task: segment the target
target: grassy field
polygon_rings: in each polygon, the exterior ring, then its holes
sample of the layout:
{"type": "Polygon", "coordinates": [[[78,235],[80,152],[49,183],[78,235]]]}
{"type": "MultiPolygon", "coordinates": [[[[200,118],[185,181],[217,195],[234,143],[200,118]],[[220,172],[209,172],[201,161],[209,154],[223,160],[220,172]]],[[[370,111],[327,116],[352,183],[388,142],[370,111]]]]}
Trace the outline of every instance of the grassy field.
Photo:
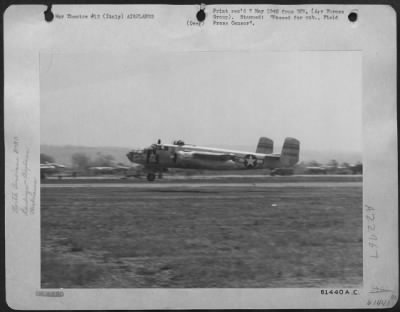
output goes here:
{"type": "Polygon", "coordinates": [[[126,288],[153,287],[193,288],[202,287],[344,287],[359,286],[362,282],[362,188],[361,187],[314,187],[220,188],[178,189],[86,188],[41,188],[42,288],[126,288]]]}

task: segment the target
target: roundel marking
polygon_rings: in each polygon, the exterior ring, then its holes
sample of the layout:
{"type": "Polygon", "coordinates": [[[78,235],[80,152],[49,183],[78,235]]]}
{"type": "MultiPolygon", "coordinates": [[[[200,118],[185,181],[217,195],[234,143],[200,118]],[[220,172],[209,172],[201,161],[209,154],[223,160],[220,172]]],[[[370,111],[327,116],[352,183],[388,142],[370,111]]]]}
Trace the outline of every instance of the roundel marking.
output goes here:
{"type": "Polygon", "coordinates": [[[250,154],[245,156],[244,164],[246,168],[254,168],[257,164],[257,158],[253,155],[250,154]]]}

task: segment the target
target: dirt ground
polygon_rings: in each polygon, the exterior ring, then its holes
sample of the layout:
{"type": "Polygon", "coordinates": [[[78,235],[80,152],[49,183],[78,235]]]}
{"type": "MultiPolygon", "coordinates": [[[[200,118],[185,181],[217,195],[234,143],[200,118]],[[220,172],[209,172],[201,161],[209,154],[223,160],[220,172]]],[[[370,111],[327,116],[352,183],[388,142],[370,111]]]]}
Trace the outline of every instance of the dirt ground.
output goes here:
{"type": "Polygon", "coordinates": [[[321,181],[321,187],[274,187],[256,186],[232,187],[163,188],[93,187],[64,187],[41,188],[41,224],[42,288],[142,288],[157,287],[169,288],[295,287],[356,287],[362,284],[362,185],[354,186],[325,187],[321,181]]]}

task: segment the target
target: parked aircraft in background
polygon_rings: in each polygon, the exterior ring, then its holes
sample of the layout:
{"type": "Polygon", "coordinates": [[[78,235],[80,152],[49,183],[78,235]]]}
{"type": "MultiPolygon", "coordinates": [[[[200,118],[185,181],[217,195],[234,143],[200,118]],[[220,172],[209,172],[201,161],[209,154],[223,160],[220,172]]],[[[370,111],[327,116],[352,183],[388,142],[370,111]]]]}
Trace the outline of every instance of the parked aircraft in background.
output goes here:
{"type": "Polygon", "coordinates": [[[45,179],[47,175],[59,175],[63,173],[65,171],[66,167],[65,165],[54,163],[46,162],[42,164],[40,164],[40,169],[41,179],[45,179]]]}
{"type": "Polygon", "coordinates": [[[308,174],[339,174],[343,175],[350,174],[362,174],[362,165],[363,164],[359,163],[358,164],[343,166],[328,166],[330,165],[322,166],[310,166],[305,168],[305,173],[308,174]]]}
{"type": "Polygon", "coordinates": [[[91,174],[95,175],[108,174],[126,174],[130,167],[126,166],[117,165],[115,166],[101,166],[89,167],[88,170],[91,174]]]}
{"type": "Polygon", "coordinates": [[[306,167],[305,173],[310,174],[327,174],[327,168],[325,167],[313,166],[310,166],[306,167]]]}
{"type": "Polygon", "coordinates": [[[55,163],[46,162],[40,165],[41,179],[45,179],[46,177],[53,176],[60,178],[68,176],[71,177],[83,176],[106,175],[126,175],[131,168],[132,167],[115,164],[111,166],[95,166],[82,169],[68,167],[64,165],[55,163]]]}
{"type": "Polygon", "coordinates": [[[278,175],[282,176],[293,175],[294,173],[294,169],[292,168],[275,168],[271,170],[270,175],[273,176],[278,175]]]}
{"type": "Polygon", "coordinates": [[[152,144],[150,147],[138,150],[133,150],[126,155],[131,162],[143,165],[143,170],[147,175],[148,181],[154,181],[157,172],[161,178],[163,172],[170,168],[222,170],[242,169],[247,170],[259,168],[289,168],[294,166],[299,160],[299,154],[300,142],[294,138],[286,138],[284,142],[281,154],[273,154],[273,141],[265,137],[260,137],[257,147],[256,152],[247,152],[199,146],[187,144],[180,140],[176,141],[172,144],[162,144],[159,139],[157,144],[152,144]]]}

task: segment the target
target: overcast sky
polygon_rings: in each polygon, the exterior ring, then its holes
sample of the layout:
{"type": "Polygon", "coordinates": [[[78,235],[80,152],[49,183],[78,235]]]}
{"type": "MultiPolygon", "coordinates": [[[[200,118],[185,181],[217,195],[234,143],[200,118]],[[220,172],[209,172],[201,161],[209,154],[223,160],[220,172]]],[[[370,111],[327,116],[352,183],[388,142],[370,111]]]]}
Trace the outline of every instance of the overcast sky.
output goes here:
{"type": "Polygon", "coordinates": [[[115,54],[40,54],[41,121],[41,144],[134,147],[148,146],[159,138],[166,142],[179,138],[194,145],[255,146],[260,136],[268,136],[279,146],[286,136],[298,137],[303,149],[331,151],[361,152],[362,140],[361,117],[361,52],[325,52],[230,52],[134,53],[121,55],[115,54]]]}

